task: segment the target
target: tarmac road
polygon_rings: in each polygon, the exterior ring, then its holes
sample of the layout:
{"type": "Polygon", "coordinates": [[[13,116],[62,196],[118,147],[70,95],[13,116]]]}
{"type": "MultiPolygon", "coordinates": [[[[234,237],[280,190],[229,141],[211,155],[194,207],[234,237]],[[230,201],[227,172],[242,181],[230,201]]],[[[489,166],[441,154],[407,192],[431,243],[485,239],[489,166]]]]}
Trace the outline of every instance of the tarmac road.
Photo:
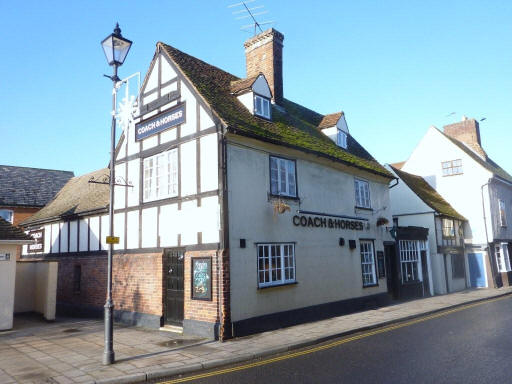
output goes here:
{"type": "Polygon", "coordinates": [[[263,360],[220,369],[211,372],[163,382],[170,383],[184,382],[198,384],[279,383],[372,383],[466,383],[512,383],[512,298],[508,296],[500,299],[488,301],[400,324],[330,341],[320,346],[316,346],[263,360]],[[194,378],[203,374],[203,378],[194,378]]]}

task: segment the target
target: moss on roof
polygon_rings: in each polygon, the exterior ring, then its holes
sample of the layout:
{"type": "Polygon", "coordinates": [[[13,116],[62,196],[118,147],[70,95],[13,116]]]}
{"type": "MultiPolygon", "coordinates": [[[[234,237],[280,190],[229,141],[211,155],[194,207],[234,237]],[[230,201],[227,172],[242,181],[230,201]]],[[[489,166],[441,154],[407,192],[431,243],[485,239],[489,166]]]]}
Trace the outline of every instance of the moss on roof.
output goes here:
{"type": "Polygon", "coordinates": [[[256,80],[260,75],[260,74],[256,75],[248,78],[237,80],[231,82],[230,87],[231,93],[236,94],[241,93],[246,90],[252,89],[252,86],[256,80]]]}
{"type": "Polygon", "coordinates": [[[253,116],[231,92],[231,83],[240,79],[235,76],[163,43],[157,43],[169,57],[181,70],[227,126],[229,132],[297,149],[311,153],[385,177],[392,178],[393,176],[381,165],[360,145],[352,137],[349,143],[348,150],[341,149],[331,140],[316,128],[324,116],[288,100],[284,100],[283,109],[273,106],[273,122],[253,116]]]}
{"type": "Polygon", "coordinates": [[[58,193],[52,201],[25,221],[21,223],[24,226],[30,225],[39,222],[47,221],[100,210],[106,210],[109,203],[109,186],[103,184],[89,183],[90,179],[100,180],[109,174],[109,169],[105,168],[77,177],[70,179],[58,193]]]}
{"type": "Polygon", "coordinates": [[[484,159],[477,154],[475,152],[462,142],[445,134],[445,133],[440,130],[436,128],[438,131],[453,143],[462,150],[469,156],[483,167],[495,175],[507,181],[512,183],[512,176],[504,170],[496,163],[491,159],[487,155],[485,159],[484,159]]]}
{"type": "Polygon", "coordinates": [[[442,196],[438,194],[436,190],[429,185],[422,177],[402,171],[391,165],[392,169],[409,188],[427,205],[440,214],[446,216],[460,220],[466,221],[466,219],[453,208],[442,196]]]}

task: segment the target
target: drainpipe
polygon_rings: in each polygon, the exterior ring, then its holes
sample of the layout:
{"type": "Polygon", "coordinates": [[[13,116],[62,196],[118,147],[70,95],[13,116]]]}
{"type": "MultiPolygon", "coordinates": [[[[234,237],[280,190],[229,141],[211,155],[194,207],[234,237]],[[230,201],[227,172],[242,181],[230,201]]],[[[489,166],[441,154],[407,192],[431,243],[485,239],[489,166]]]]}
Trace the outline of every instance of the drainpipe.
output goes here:
{"type": "Polygon", "coordinates": [[[497,281],[497,271],[493,262],[491,255],[489,244],[488,232],[486,220],[486,214],[483,189],[485,186],[489,186],[492,180],[492,178],[490,178],[487,183],[483,184],[481,187],[482,206],[483,212],[484,225],[486,238],[486,248],[489,261],[491,268],[492,273],[494,282],[494,287],[496,288],[498,286],[497,281]]]}

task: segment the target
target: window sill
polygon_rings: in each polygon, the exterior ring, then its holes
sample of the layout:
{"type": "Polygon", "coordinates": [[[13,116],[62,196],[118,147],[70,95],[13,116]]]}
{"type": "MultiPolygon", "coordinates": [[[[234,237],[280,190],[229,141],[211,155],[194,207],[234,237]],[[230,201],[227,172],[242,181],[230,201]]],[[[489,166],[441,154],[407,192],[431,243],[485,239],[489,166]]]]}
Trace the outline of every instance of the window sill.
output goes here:
{"type": "Polygon", "coordinates": [[[375,284],[363,285],[363,288],[365,288],[378,287],[379,285],[380,284],[376,283],[375,284]]]}
{"type": "Polygon", "coordinates": [[[286,200],[300,201],[300,198],[298,197],[289,196],[285,195],[277,195],[269,193],[269,198],[277,198],[281,199],[286,200]]]}
{"type": "Polygon", "coordinates": [[[273,285],[259,286],[258,285],[258,290],[265,290],[270,288],[274,288],[288,286],[293,286],[299,283],[296,281],[292,282],[290,282],[278,284],[273,285]]]}
{"type": "Polygon", "coordinates": [[[355,205],[355,209],[358,210],[370,211],[373,212],[373,209],[371,208],[356,206],[355,205]]]}

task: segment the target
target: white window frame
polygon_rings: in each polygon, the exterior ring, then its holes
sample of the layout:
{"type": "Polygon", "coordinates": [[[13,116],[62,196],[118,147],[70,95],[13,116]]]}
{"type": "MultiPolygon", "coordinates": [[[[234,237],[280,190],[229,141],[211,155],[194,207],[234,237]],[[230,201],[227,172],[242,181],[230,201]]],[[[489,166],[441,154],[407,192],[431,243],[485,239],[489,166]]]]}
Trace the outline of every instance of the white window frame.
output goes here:
{"type": "Polygon", "coordinates": [[[497,266],[498,268],[498,272],[508,272],[512,271],[512,270],[508,253],[508,248],[506,251],[504,247],[506,247],[508,243],[502,243],[498,245],[495,245],[495,253],[497,266]]]}
{"type": "Polygon", "coordinates": [[[257,271],[258,287],[261,288],[272,286],[290,284],[296,282],[295,260],[295,243],[267,243],[267,244],[257,244],[257,271]]]}
{"type": "Polygon", "coordinates": [[[256,115],[270,120],[271,118],[271,110],[270,101],[269,99],[264,97],[257,94],[254,94],[254,114],[256,115]]]}
{"type": "Polygon", "coordinates": [[[13,224],[14,215],[14,211],[9,209],[0,209],[0,217],[5,218],[3,219],[12,224],[13,224]],[[3,212],[4,213],[5,211],[6,215],[4,216],[3,212]]]}
{"type": "Polygon", "coordinates": [[[357,208],[364,208],[371,209],[371,205],[370,186],[368,181],[356,178],[354,183],[355,187],[355,204],[357,208]]]}
{"type": "Polygon", "coordinates": [[[506,215],[506,208],[505,201],[500,199],[498,200],[498,204],[499,222],[501,227],[505,227],[507,226],[506,215]]]}
{"type": "Polygon", "coordinates": [[[143,201],[146,202],[153,201],[178,196],[178,152],[176,148],[169,151],[163,152],[153,156],[145,158],[143,162],[143,201]]]}
{"type": "Polygon", "coordinates": [[[441,163],[443,176],[447,176],[458,175],[463,174],[462,161],[462,159],[457,159],[455,160],[445,161],[441,163]]]}
{"type": "Polygon", "coordinates": [[[347,147],[347,133],[340,129],[337,130],[336,144],[340,147],[346,149],[347,147]]]}
{"type": "Polygon", "coordinates": [[[297,182],[296,161],[275,156],[270,156],[269,163],[270,161],[270,189],[271,195],[295,198],[297,197],[297,182]]]}
{"type": "Polygon", "coordinates": [[[377,285],[377,278],[376,271],[375,258],[374,245],[372,240],[360,240],[361,269],[362,277],[363,287],[373,286],[377,285]]]}
{"type": "Polygon", "coordinates": [[[400,240],[399,243],[400,267],[400,272],[402,283],[417,282],[422,281],[421,255],[421,251],[426,249],[426,245],[425,241],[411,240],[400,240]]]}
{"type": "Polygon", "coordinates": [[[451,239],[455,238],[456,235],[455,230],[455,223],[453,219],[446,218],[442,218],[442,234],[443,238],[447,239],[451,239]],[[451,223],[451,227],[450,225],[446,225],[447,223],[451,223]]]}

